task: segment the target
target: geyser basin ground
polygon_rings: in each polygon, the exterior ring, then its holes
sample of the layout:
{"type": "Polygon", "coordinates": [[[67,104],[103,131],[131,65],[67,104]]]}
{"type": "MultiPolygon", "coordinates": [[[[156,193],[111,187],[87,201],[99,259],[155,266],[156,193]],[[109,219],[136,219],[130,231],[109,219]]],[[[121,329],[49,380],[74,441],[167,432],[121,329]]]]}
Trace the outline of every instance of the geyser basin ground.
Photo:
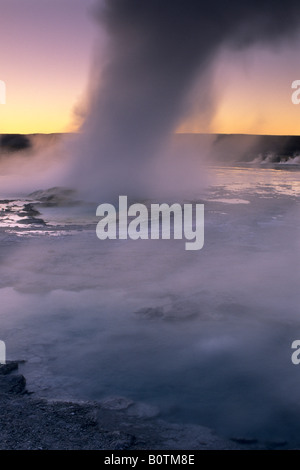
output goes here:
{"type": "Polygon", "coordinates": [[[298,399],[300,391],[299,370],[291,361],[291,341],[300,338],[299,303],[299,172],[269,169],[214,168],[215,184],[205,191],[195,195],[194,200],[205,204],[205,245],[199,252],[185,252],[181,240],[97,240],[93,212],[76,210],[72,207],[39,209],[47,227],[1,227],[1,339],[6,342],[8,359],[26,359],[23,369],[29,389],[44,397],[100,400],[108,396],[119,395],[151,404],[163,417],[173,421],[199,424],[211,427],[224,436],[298,445],[300,414],[298,399]],[[63,224],[62,212],[69,223],[63,224]]]}

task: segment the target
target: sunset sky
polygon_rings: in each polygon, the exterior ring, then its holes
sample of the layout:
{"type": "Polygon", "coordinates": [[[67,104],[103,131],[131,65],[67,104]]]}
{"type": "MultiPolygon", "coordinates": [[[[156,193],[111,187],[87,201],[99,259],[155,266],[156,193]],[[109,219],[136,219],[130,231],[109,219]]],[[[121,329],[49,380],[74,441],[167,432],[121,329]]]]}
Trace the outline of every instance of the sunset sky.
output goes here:
{"type": "MultiPolygon", "coordinates": [[[[6,105],[0,105],[0,133],[42,133],[76,131],[76,123],[73,110],[79,107],[87,89],[90,70],[95,43],[98,36],[97,27],[91,11],[93,0],[0,0],[0,79],[6,83],[6,105]]],[[[214,112],[212,116],[201,116],[197,104],[197,92],[194,93],[194,105],[191,114],[186,116],[177,129],[182,132],[248,133],[255,134],[292,134],[296,135],[300,133],[300,106],[291,103],[291,83],[300,78],[299,63],[300,36],[292,41],[273,48],[263,45],[256,45],[247,49],[231,51],[225,49],[217,55],[212,73],[214,112]]]]}

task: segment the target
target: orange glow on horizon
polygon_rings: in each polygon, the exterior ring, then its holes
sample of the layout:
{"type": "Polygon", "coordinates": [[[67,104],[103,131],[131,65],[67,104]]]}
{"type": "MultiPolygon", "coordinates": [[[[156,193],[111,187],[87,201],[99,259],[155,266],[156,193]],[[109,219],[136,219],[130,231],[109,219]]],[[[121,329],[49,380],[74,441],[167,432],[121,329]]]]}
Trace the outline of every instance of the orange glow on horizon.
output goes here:
{"type": "MultiPolygon", "coordinates": [[[[300,79],[297,61],[297,42],[292,45],[284,45],[276,50],[254,47],[248,50],[232,51],[223,51],[215,58],[214,73],[212,79],[212,113],[208,116],[192,113],[177,127],[177,132],[184,133],[264,134],[269,135],[300,135],[300,105],[293,104],[291,100],[292,92],[291,85],[294,80],[300,79]]],[[[11,51],[7,51],[0,42],[1,61],[0,78],[6,85],[6,104],[0,104],[0,133],[53,133],[76,132],[80,129],[73,110],[81,103],[87,88],[92,51],[92,34],[82,49],[80,59],[71,44],[63,43],[62,51],[55,49],[56,54],[46,55],[42,46],[31,52],[25,59],[20,51],[16,61],[11,51]]],[[[23,46],[21,41],[17,46],[13,41],[14,52],[23,46]]],[[[32,37],[29,37],[27,47],[31,46],[32,37]]]]}
{"type": "Polygon", "coordinates": [[[216,61],[212,82],[214,113],[205,120],[205,116],[195,115],[188,119],[178,127],[178,132],[240,134],[285,135],[300,135],[300,105],[293,104],[291,99],[293,91],[291,84],[296,79],[300,79],[298,64],[295,60],[298,53],[297,42],[293,44],[283,44],[275,49],[253,47],[248,50],[234,51],[222,51],[216,61]]]}

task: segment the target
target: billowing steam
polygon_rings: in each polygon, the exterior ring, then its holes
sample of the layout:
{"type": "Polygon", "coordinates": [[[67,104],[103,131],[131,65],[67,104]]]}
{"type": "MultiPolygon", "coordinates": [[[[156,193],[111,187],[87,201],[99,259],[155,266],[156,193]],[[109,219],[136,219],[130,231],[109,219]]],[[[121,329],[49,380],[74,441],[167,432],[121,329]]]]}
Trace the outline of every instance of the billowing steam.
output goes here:
{"type": "MultiPolygon", "coordinates": [[[[196,0],[99,0],[94,11],[101,30],[105,29],[107,41],[95,61],[92,71],[87,110],[79,135],[70,137],[62,151],[51,146],[43,156],[33,153],[28,164],[21,153],[12,159],[11,153],[0,155],[1,171],[2,212],[0,280],[1,296],[1,339],[8,344],[10,359],[25,358],[27,386],[57,399],[70,394],[75,398],[101,399],[109,395],[124,396],[158,405],[168,417],[210,426],[231,438],[273,440],[275,449],[288,442],[293,449],[300,446],[299,372],[291,362],[291,342],[299,337],[299,172],[255,169],[217,168],[213,171],[214,185],[206,192],[200,192],[206,208],[204,249],[192,254],[184,250],[180,240],[100,240],[96,237],[95,204],[75,204],[68,191],[55,189],[36,193],[39,188],[62,185],[78,189],[94,203],[109,202],[123,194],[133,198],[160,197],[161,189],[173,189],[176,197],[172,202],[182,202],[180,191],[198,182],[201,175],[200,156],[211,151],[225,157],[243,153],[248,146],[250,162],[261,144],[250,138],[194,136],[195,153],[185,153],[187,136],[180,136],[174,144],[173,132],[189,110],[191,91],[197,89],[206,117],[214,108],[214,97],[209,75],[220,50],[225,47],[245,47],[256,42],[274,44],[298,32],[300,0],[236,0],[203,2],[196,0]],[[20,218],[26,207],[28,213],[39,210],[47,225],[6,229],[16,212],[20,218]],[[19,190],[32,192],[30,201],[7,201],[7,191],[17,182],[19,190]],[[14,178],[18,170],[21,178],[14,178]]],[[[277,156],[280,141],[266,141],[266,149],[273,145],[277,156]]],[[[292,153],[298,142],[284,142],[292,153]]],[[[34,149],[44,146],[35,140],[34,149]]],[[[195,200],[200,193],[192,191],[195,200]]]]}
{"type": "MultiPolygon", "coordinates": [[[[148,1],[130,0],[100,0],[95,9],[95,15],[100,26],[107,34],[107,60],[101,71],[94,66],[89,101],[89,109],[82,128],[82,133],[76,143],[74,169],[69,176],[71,185],[75,182],[78,187],[98,198],[115,194],[145,195],[150,181],[159,177],[161,186],[176,184],[173,168],[179,162],[168,157],[166,165],[160,157],[166,153],[169,137],[187,111],[188,95],[196,80],[205,76],[205,84],[199,92],[199,102],[204,102],[209,93],[207,86],[207,72],[221,46],[244,47],[256,42],[277,42],[297,31],[300,6],[298,0],[287,0],[283,6],[281,1],[259,0],[241,2],[237,0],[232,0],[225,3],[219,1],[201,2],[197,0],[148,1]]],[[[179,172],[188,182],[195,170],[187,171],[188,165],[181,154],[182,163],[179,172]]]]}

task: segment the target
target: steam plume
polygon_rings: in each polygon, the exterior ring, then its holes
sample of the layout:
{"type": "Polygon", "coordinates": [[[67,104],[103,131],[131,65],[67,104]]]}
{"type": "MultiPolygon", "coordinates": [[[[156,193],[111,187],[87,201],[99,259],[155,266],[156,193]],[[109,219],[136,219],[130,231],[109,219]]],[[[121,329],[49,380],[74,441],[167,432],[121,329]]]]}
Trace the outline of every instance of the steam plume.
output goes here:
{"type": "MultiPolygon", "coordinates": [[[[276,43],[297,31],[300,5],[298,0],[287,0],[284,5],[278,0],[254,0],[242,2],[238,0],[201,2],[197,0],[146,0],[105,0],[97,3],[95,10],[95,16],[108,38],[106,63],[101,73],[94,68],[94,80],[89,99],[89,108],[76,149],[75,171],[71,176],[82,189],[92,191],[93,195],[99,197],[105,194],[137,194],[143,192],[150,178],[152,163],[166,145],[170,136],[186,111],[187,96],[196,79],[205,73],[221,46],[244,47],[256,42],[276,43]]],[[[201,94],[207,94],[207,89],[202,89],[201,94]]],[[[165,182],[169,178],[166,171],[165,182]]]]}

